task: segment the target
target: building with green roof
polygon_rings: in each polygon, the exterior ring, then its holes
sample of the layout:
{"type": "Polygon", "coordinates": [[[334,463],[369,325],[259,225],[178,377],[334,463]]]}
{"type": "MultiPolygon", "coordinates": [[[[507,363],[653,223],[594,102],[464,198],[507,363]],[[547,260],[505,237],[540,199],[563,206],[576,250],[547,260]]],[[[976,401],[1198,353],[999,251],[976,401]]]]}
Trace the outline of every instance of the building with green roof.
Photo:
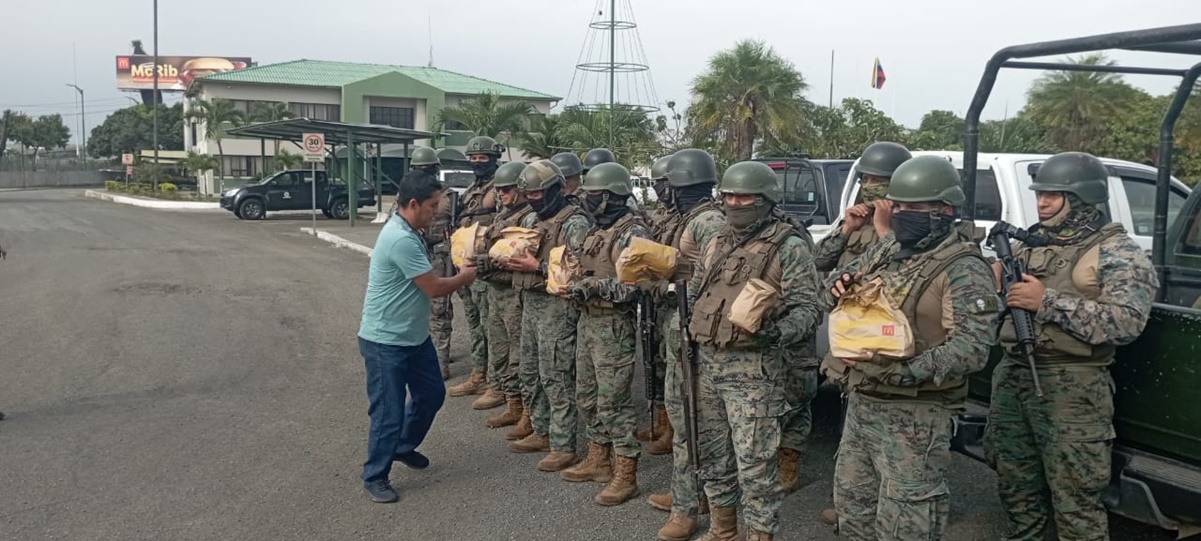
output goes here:
{"type": "MultiPolygon", "coordinates": [[[[483,93],[497,94],[504,100],[525,100],[539,113],[545,115],[560,98],[549,94],[438,68],[341,62],[302,59],[213,74],[194,80],[188,94],[203,100],[224,99],[249,117],[263,104],[286,103],[293,115],[312,119],[375,124],[430,131],[435,113],[445,106],[456,106],[483,93]]],[[[228,137],[221,137],[224,177],[229,180],[250,178],[273,170],[274,143],[228,137]]],[[[204,126],[188,123],[185,127],[185,148],[204,154],[219,155],[218,146],[213,138],[208,137],[204,126]]],[[[442,131],[450,133],[439,145],[454,148],[465,144],[470,135],[449,125],[442,131]]],[[[292,154],[302,153],[299,147],[285,142],[280,148],[292,154]]],[[[395,153],[397,149],[384,148],[386,152],[395,153]]],[[[191,104],[185,99],[185,111],[191,104]]]]}

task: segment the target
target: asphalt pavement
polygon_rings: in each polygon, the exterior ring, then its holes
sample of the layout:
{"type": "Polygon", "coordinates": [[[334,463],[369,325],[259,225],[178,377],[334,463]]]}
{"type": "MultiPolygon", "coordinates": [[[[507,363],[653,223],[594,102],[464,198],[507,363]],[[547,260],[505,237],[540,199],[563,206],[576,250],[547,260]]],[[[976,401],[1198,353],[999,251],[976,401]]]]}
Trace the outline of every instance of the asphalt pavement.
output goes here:
{"type": "MultiPolygon", "coordinates": [[[[0,242],[9,254],[0,264],[0,407],[9,417],[0,423],[0,539],[156,540],[231,539],[346,540],[651,540],[667,515],[644,504],[645,495],[668,488],[670,457],[644,457],[638,474],[643,496],[622,506],[607,509],[591,502],[601,485],[568,483],[533,468],[540,456],[507,453],[503,432],[482,425],[489,412],[472,411],[468,399],[448,399],[423,449],[434,463],[424,472],[397,467],[391,477],[402,498],[396,505],[373,504],[364,497],[359,479],[367,425],[363,367],[355,339],[367,273],[367,258],[299,232],[310,224],[304,215],[274,215],[261,222],[246,222],[220,211],[175,212],[136,208],[84,198],[79,190],[0,192],[0,242]]],[[[829,506],[834,453],[836,396],[825,394],[816,403],[818,427],[803,461],[802,486],[783,506],[781,540],[836,540],[829,527],[816,523],[820,509],[829,506]]],[[[948,473],[953,494],[948,540],[999,539],[1001,517],[990,469],[957,455],[948,473]]],[[[1172,539],[1170,532],[1115,519],[1114,540],[1172,539]]],[[[455,329],[453,384],[467,373],[465,325],[459,308],[455,329]]]]}

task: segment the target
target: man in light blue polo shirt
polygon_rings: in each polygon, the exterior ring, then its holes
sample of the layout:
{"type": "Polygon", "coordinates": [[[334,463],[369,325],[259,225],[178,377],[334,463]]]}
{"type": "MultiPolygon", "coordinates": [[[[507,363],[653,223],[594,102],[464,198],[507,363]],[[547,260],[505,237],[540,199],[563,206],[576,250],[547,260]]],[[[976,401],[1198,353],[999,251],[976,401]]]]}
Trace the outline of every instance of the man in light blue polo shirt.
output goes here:
{"type": "Polygon", "coordinates": [[[423,172],[410,171],[398,185],[398,209],[381,230],[372,254],[361,323],[358,335],[360,350],[365,362],[370,424],[367,458],[362,473],[364,489],[372,500],[379,503],[393,503],[399,498],[388,480],[392,462],[399,461],[413,469],[425,469],[430,460],[416,450],[426,436],[445,398],[445,389],[429,329],[431,298],[444,297],[475,280],[476,268],[468,266],[452,277],[440,277],[432,269],[420,231],[431,224],[442,200],[443,187],[439,180],[423,172]],[[413,396],[406,405],[406,391],[413,396]]]}

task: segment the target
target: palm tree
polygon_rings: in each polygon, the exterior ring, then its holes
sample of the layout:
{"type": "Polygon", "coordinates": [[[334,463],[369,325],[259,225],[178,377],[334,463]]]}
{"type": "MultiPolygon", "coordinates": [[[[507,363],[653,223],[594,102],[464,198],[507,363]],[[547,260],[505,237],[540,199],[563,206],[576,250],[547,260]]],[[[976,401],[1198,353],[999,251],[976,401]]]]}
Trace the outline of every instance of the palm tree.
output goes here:
{"type": "Polygon", "coordinates": [[[805,102],[802,93],[809,87],[800,72],[761,41],[747,40],[739,42],[733,49],[719,52],[710,59],[708,71],[696,77],[692,84],[693,103],[688,114],[689,120],[696,122],[699,130],[718,135],[736,158],[742,160],[751,158],[756,140],[771,139],[786,143],[797,141],[804,118],[805,102]]]}
{"type": "Polygon", "coordinates": [[[200,177],[204,175],[207,171],[211,171],[219,166],[217,158],[207,154],[199,154],[193,151],[189,151],[186,158],[181,162],[184,168],[197,176],[197,182],[201,181],[200,177]]]}
{"type": "Polygon", "coordinates": [[[299,154],[292,154],[285,150],[277,154],[275,161],[279,170],[293,169],[299,167],[304,161],[304,157],[299,154]]]}
{"type": "Polygon", "coordinates": [[[472,99],[462,102],[458,107],[444,107],[435,114],[432,128],[434,132],[440,132],[449,124],[456,123],[466,130],[478,135],[496,136],[505,131],[520,133],[524,131],[527,117],[536,112],[532,105],[522,100],[502,102],[500,95],[493,93],[483,93],[472,99]]]}
{"type": "MultiPolygon", "coordinates": [[[[289,102],[257,102],[250,113],[249,118],[250,122],[271,122],[293,118],[295,115],[292,111],[289,102]]],[[[280,140],[275,138],[273,156],[280,156],[280,140]]],[[[261,149],[263,168],[265,172],[266,168],[265,148],[261,149]]]]}
{"type": "Polygon", "coordinates": [[[192,121],[204,125],[205,138],[214,141],[218,147],[220,159],[218,170],[220,175],[224,177],[223,167],[224,163],[224,158],[222,142],[222,130],[225,123],[235,127],[243,123],[245,119],[245,113],[234,108],[231,101],[223,99],[215,98],[211,100],[197,99],[193,101],[192,107],[187,116],[192,121]]]}
{"type": "MultiPolygon", "coordinates": [[[[1047,73],[1035,81],[1027,93],[1027,104],[1022,114],[1046,129],[1047,142],[1058,149],[1096,152],[1106,135],[1108,123],[1130,111],[1136,92],[1119,74],[1069,71],[1047,73]]],[[[1076,64],[1109,66],[1115,63],[1102,54],[1093,54],[1076,59],[1068,57],[1068,61],[1076,64]]]]}
{"type": "Polygon", "coordinates": [[[594,148],[608,148],[614,152],[620,162],[632,165],[650,162],[662,153],[662,146],[656,135],[656,121],[639,108],[618,103],[613,109],[592,110],[576,107],[569,107],[560,116],[560,138],[574,149],[581,152],[594,148]]]}
{"type": "Polygon", "coordinates": [[[529,157],[547,159],[556,154],[570,149],[571,145],[563,135],[565,124],[562,120],[561,115],[549,115],[541,117],[534,118],[530,131],[521,134],[517,147],[529,157]]]}

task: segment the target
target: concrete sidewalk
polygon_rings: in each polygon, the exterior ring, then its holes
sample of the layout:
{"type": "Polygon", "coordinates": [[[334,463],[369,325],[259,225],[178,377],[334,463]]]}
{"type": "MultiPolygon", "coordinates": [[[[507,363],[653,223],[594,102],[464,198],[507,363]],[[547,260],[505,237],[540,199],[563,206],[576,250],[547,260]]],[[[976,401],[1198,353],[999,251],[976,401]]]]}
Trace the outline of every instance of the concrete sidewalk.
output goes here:
{"type": "Polygon", "coordinates": [[[220,210],[219,204],[215,202],[181,201],[174,201],[127,195],[119,195],[100,190],[86,190],[84,194],[86,197],[135,206],[163,210],[220,210]]]}
{"type": "MultiPolygon", "coordinates": [[[[352,228],[347,221],[329,221],[319,222],[317,228],[317,237],[339,248],[349,249],[370,256],[373,247],[384,224],[374,224],[369,221],[375,216],[364,213],[352,228]]],[[[313,234],[312,227],[302,227],[301,230],[309,234],[313,234]]]]}

